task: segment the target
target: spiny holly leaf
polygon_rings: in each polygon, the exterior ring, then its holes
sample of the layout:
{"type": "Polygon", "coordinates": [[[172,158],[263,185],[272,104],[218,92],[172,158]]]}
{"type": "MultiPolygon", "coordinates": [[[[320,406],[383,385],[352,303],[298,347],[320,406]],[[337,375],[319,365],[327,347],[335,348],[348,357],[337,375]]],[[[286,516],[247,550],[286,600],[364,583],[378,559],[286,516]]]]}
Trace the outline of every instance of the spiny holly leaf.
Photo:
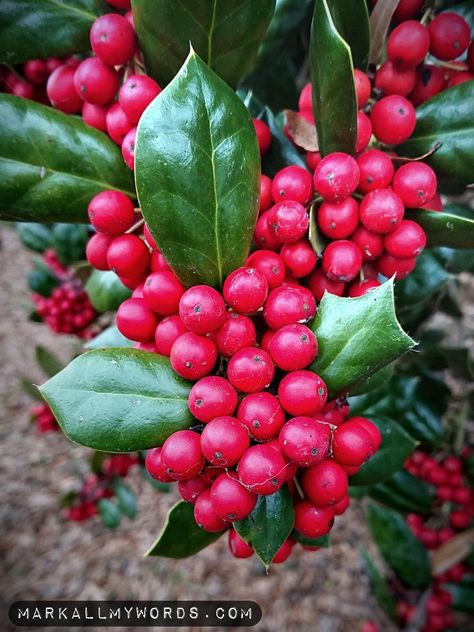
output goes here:
{"type": "Polygon", "coordinates": [[[115,347],[133,347],[133,342],[121,334],[116,325],[111,325],[86,344],[86,348],[91,350],[96,349],[115,347]]]}
{"type": "Polygon", "coordinates": [[[256,3],[245,0],[183,0],[176,2],[165,0],[133,0],[132,4],[135,26],[148,72],[159,82],[168,83],[175,75],[186,58],[190,42],[203,60],[220,76],[231,85],[236,86],[250,68],[256,56],[260,44],[264,37],[274,11],[275,0],[260,0],[256,3]]]}
{"type": "Polygon", "coordinates": [[[165,523],[157,539],[146,553],[145,556],[159,556],[180,559],[194,555],[211,544],[219,538],[223,532],[211,533],[204,530],[197,525],[194,519],[194,506],[183,501],[178,501],[169,511],[165,523]]]}
{"type": "Polygon", "coordinates": [[[270,496],[259,496],[257,504],[251,514],[245,519],[234,523],[234,527],[237,532],[255,551],[257,555],[266,567],[270,565],[277,551],[290,534],[294,525],[294,509],[291,495],[286,485],[270,496]]]}
{"type": "Polygon", "coordinates": [[[175,272],[186,286],[202,283],[220,287],[228,273],[243,264],[248,253],[258,209],[260,159],[256,137],[249,113],[237,95],[191,50],[186,62],[175,78],[147,109],[141,119],[138,128],[136,151],[136,181],[143,215],[160,249],[175,272]]]}
{"type": "Polygon", "coordinates": [[[41,368],[49,378],[55,375],[64,368],[64,364],[55,357],[49,350],[42,346],[36,346],[35,351],[36,360],[41,368]]]}
{"type": "Polygon", "coordinates": [[[384,417],[375,417],[371,416],[370,418],[378,427],[382,435],[382,442],[376,454],[365,464],[362,467],[358,473],[350,478],[350,485],[374,485],[388,479],[402,467],[407,457],[412,453],[418,443],[394,420],[384,417]]]}
{"type": "Polygon", "coordinates": [[[0,0],[0,61],[11,64],[15,64],[34,59],[55,56],[64,57],[71,54],[86,52],[90,49],[89,32],[93,22],[99,15],[111,12],[111,7],[101,0],[0,0]]]}
{"type": "Polygon", "coordinates": [[[313,108],[317,129],[320,151],[323,156],[335,151],[341,151],[353,154],[355,149],[357,128],[357,107],[351,51],[349,46],[338,30],[330,8],[334,4],[324,0],[316,0],[311,31],[310,54],[310,72],[313,95],[313,108]]]}
{"type": "Polygon", "coordinates": [[[368,573],[373,593],[379,605],[390,618],[394,620],[397,618],[395,601],[391,590],[386,580],[379,572],[368,552],[364,549],[361,553],[368,573]]]}
{"type": "Polygon", "coordinates": [[[171,367],[168,358],[134,349],[112,349],[90,351],[74,359],[68,366],[42,386],[40,390],[68,438],[77,443],[98,450],[110,452],[131,452],[161,445],[167,437],[175,431],[189,427],[193,421],[186,404],[191,385],[178,377],[171,367]]]}
{"type": "Polygon", "coordinates": [[[368,506],[367,521],[373,537],[384,559],[394,572],[404,583],[413,588],[422,589],[427,587],[431,580],[430,562],[426,551],[420,540],[414,536],[403,517],[397,512],[382,506],[372,503],[368,506]]]}
{"type": "Polygon", "coordinates": [[[323,296],[316,316],[311,325],[318,341],[319,349],[318,356],[310,368],[324,379],[331,394],[345,393],[365,381],[372,375],[412,348],[416,344],[401,328],[396,318],[394,308],[393,281],[390,280],[362,297],[354,298],[343,298],[327,293],[323,296]]]}
{"type": "Polygon", "coordinates": [[[113,271],[105,271],[93,270],[86,284],[85,289],[94,308],[100,312],[112,311],[117,309],[122,302],[131,296],[131,291],[124,285],[113,271]]]}
{"type": "Polygon", "coordinates": [[[474,247],[474,213],[464,207],[457,205],[447,205],[442,212],[429,211],[421,209],[417,211],[411,211],[407,214],[409,218],[414,220],[423,228],[427,235],[429,247],[442,246],[457,248],[470,249],[474,247]]]}
{"type": "Polygon", "coordinates": [[[409,139],[397,148],[400,154],[406,156],[417,156],[425,154],[434,148],[437,143],[441,143],[440,147],[425,160],[435,169],[438,176],[443,176],[467,183],[472,183],[474,170],[474,118],[472,114],[472,104],[474,100],[474,81],[468,81],[443,91],[417,108],[417,121],[415,131],[409,139]]]}
{"type": "Polygon", "coordinates": [[[370,497],[385,505],[404,513],[412,512],[424,514],[430,514],[432,507],[432,499],[428,486],[425,482],[414,476],[405,470],[401,469],[393,475],[393,477],[383,483],[370,487],[369,492],[370,497]]]}
{"type": "Polygon", "coordinates": [[[29,100],[6,94],[0,94],[0,219],[13,221],[60,222],[87,222],[87,206],[93,196],[106,189],[117,189],[134,198],[133,180],[130,171],[125,165],[119,148],[104,134],[86,125],[82,120],[29,100]]]}

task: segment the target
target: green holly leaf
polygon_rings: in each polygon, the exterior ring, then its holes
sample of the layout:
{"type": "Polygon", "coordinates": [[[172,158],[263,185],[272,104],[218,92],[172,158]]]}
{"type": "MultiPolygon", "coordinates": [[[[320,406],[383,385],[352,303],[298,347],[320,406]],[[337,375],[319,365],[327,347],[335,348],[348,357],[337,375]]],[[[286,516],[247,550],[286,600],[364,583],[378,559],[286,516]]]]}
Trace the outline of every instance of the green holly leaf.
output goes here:
{"type": "Polygon", "coordinates": [[[371,498],[381,503],[404,513],[415,512],[413,513],[428,514],[432,511],[432,499],[428,485],[425,482],[402,469],[397,472],[388,480],[371,487],[368,492],[371,498]]]}
{"type": "Polygon", "coordinates": [[[471,580],[470,584],[467,581],[460,584],[449,583],[442,586],[451,594],[453,599],[452,606],[455,610],[470,613],[474,613],[474,585],[471,580]]]}
{"type": "Polygon", "coordinates": [[[136,151],[136,181],[142,212],[157,243],[172,268],[186,286],[202,283],[220,287],[228,273],[243,264],[248,254],[258,210],[260,160],[255,133],[249,113],[237,95],[191,50],[183,67],[167,89],[154,100],[141,118],[138,128],[136,151]]]}
{"type": "Polygon", "coordinates": [[[237,532],[253,549],[264,565],[268,568],[276,553],[292,531],[294,524],[294,509],[291,495],[286,485],[274,494],[266,496],[259,496],[256,506],[250,515],[245,519],[234,523],[234,527],[237,532]]]}
{"type": "Polygon", "coordinates": [[[394,308],[393,281],[390,280],[362,297],[354,298],[344,298],[325,293],[319,305],[317,314],[311,325],[318,341],[319,353],[310,368],[323,378],[331,395],[346,393],[366,381],[370,377],[415,346],[415,342],[403,331],[396,318],[394,308]]]}
{"type": "Polygon", "coordinates": [[[366,0],[352,0],[348,3],[347,0],[332,0],[328,4],[336,29],[345,41],[349,45],[354,66],[355,67],[365,71],[367,67],[370,43],[369,20],[367,5],[366,0]]]}
{"type": "Polygon", "coordinates": [[[43,253],[47,249],[51,247],[53,243],[53,236],[52,229],[42,224],[30,222],[16,223],[16,231],[23,245],[29,249],[39,253],[43,253]]]}
{"type": "Polygon", "coordinates": [[[105,189],[117,189],[134,198],[133,178],[130,171],[123,161],[120,149],[104,134],[88,126],[80,119],[26,99],[6,94],[0,94],[0,219],[12,221],[87,223],[87,207],[91,198],[105,189]]]}
{"type": "Polygon", "coordinates": [[[373,594],[382,610],[393,620],[397,620],[395,599],[385,578],[381,575],[367,551],[364,548],[361,553],[371,584],[373,594]]]}
{"type": "Polygon", "coordinates": [[[94,308],[99,312],[115,311],[123,301],[130,297],[132,292],[124,285],[113,271],[105,271],[93,270],[86,284],[85,289],[94,308]]]}
{"type": "Polygon", "coordinates": [[[87,227],[83,225],[56,223],[52,229],[53,235],[53,246],[59,259],[63,265],[68,266],[85,258],[85,251],[89,236],[87,227]]]}
{"type": "Polygon", "coordinates": [[[120,509],[121,513],[131,519],[135,518],[138,512],[137,505],[137,499],[135,494],[125,482],[118,476],[114,481],[113,485],[119,509],[120,509]]]}
{"type": "Polygon", "coordinates": [[[84,446],[107,452],[132,452],[161,445],[168,436],[174,432],[189,427],[193,421],[186,404],[191,384],[181,379],[172,369],[168,359],[162,356],[133,349],[104,349],[90,351],[74,359],[69,365],[40,388],[42,394],[51,408],[63,431],[69,439],[84,446]]]}
{"type": "Polygon", "coordinates": [[[52,377],[64,368],[63,363],[57,359],[58,358],[43,346],[35,346],[35,352],[36,360],[39,365],[48,377],[52,377]]]}
{"type": "Polygon", "coordinates": [[[109,499],[101,498],[97,504],[98,508],[100,517],[104,525],[108,528],[113,529],[117,528],[120,524],[122,514],[116,503],[109,499]]]}
{"type": "Polygon", "coordinates": [[[164,525],[157,539],[146,553],[145,556],[159,556],[180,559],[194,555],[220,538],[223,532],[211,533],[204,530],[197,525],[194,519],[194,506],[183,501],[178,501],[169,511],[164,525]]]}
{"type": "Polygon", "coordinates": [[[34,258],[34,269],[27,273],[27,283],[31,291],[42,296],[47,297],[51,295],[52,290],[60,284],[60,281],[54,272],[41,258],[34,258]]]}
{"type": "Polygon", "coordinates": [[[429,247],[444,246],[453,248],[472,249],[474,246],[474,213],[462,206],[453,204],[445,206],[443,212],[430,211],[422,209],[407,212],[407,217],[414,220],[423,228],[427,236],[429,247]]]}
{"type": "Polygon", "coordinates": [[[309,538],[302,535],[298,531],[293,531],[292,536],[296,541],[303,545],[310,546],[316,546],[324,548],[328,548],[330,545],[330,539],[329,534],[318,538],[309,538]]]}

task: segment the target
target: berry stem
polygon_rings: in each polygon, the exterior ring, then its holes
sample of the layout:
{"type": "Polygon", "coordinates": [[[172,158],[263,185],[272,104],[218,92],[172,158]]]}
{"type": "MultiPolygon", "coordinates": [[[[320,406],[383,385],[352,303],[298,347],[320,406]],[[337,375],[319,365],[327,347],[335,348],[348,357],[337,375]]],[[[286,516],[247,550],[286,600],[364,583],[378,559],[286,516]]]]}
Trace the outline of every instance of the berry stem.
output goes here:
{"type": "Polygon", "coordinates": [[[296,476],[292,478],[295,486],[301,499],[304,499],[305,497],[304,493],[300,484],[296,476]]]}
{"type": "Polygon", "coordinates": [[[144,225],[145,221],[142,217],[140,220],[139,220],[134,224],[126,231],[125,230],[125,234],[129,234],[133,233],[142,226],[144,225]]]}

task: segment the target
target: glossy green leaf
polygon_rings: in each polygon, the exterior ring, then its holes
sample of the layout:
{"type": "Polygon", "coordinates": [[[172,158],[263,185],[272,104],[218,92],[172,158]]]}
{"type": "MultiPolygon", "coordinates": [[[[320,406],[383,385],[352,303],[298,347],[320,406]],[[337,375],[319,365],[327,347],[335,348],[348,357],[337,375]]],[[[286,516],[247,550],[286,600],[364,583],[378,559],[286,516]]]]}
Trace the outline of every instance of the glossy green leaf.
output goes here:
{"type": "Polygon", "coordinates": [[[275,0],[260,0],[256,3],[245,0],[183,0],[174,3],[167,0],[133,0],[132,5],[135,26],[148,73],[158,81],[165,84],[171,81],[185,60],[191,43],[201,58],[221,77],[231,85],[236,86],[252,65],[274,12],[275,0]]]}
{"type": "Polygon", "coordinates": [[[376,454],[366,463],[362,467],[356,475],[350,477],[350,485],[374,485],[388,479],[403,466],[406,459],[413,451],[418,443],[394,420],[384,417],[369,417],[378,427],[382,435],[382,442],[376,454]]]}
{"type": "Polygon", "coordinates": [[[341,36],[349,46],[351,51],[352,60],[355,67],[365,71],[367,67],[370,43],[369,19],[366,0],[331,0],[328,4],[336,29],[341,36]]]}
{"type": "Polygon", "coordinates": [[[391,363],[370,376],[365,382],[359,384],[356,388],[352,389],[352,395],[359,395],[374,391],[384,387],[389,382],[393,375],[395,368],[394,363],[391,363]]]}
{"type": "Polygon", "coordinates": [[[71,54],[86,52],[90,49],[89,32],[93,22],[99,15],[111,12],[111,7],[101,0],[0,0],[0,61],[11,64],[15,64],[34,59],[55,56],[64,57],[71,54]]]}
{"type": "Polygon", "coordinates": [[[453,599],[452,603],[452,607],[456,610],[469,613],[474,613],[474,585],[462,582],[464,583],[458,584],[450,583],[442,586],[451,594],[453,599]]]}
{"type": "Polygon", "coordinates": [[[105,349],[90,351],[74,359],[68,366],[42,386],[40,390],[68,438],[75,442],[98,450],[112,452],[131,452],[161,445],[167,437],[175,431],[189,427],[193,421],[186,404],[191,384],[178,377],[171,367],[168,358],[154,354],[132,349],[105,349]]]}
{"type": "Polygon", "coordinates": [[[395,600],[391,590],[385,578],[381,575],[367,551],[364,548],[361,553],[370,581],[373,595],[382,609],[391,619],[396,620],[397,617],[395,600]]]}
{"type": "Polygon", "coordinates": [[[113,271],[104,271],[94,270],[86,283],[85,289],[94,308],[100,312],[112,311],[117,309],[122,302],[131,296],[131,291],[124,285],[113,271]]]}
{"type": "Polygon", "coordinates": [[[23,245],[29,249],[39,253],[43,253],[47,249],[51,247],[53,242],[53,236],[51,228],[42,224],[32,222],[16,223],[16,231],[23,245]]]}
{"type": "Polygon", "coordinates": [[[259,496],[256,506],[251,514],[245,519],[234,523],[234,527],[237,532],[255,551],[259,558],[266,567],[270,565],[277,551],[290,534],[294,525],[294,509],[291,495],[286,485],[270,496],[259,496]]]}
{"type": "Polygon", "coordinates": [[[420,156],[433,149],[438,142],[442,144],[432,155],[425,159],[435,170],[438,176],[443,176],[467,183],[472,183],[474,171],[474,117],[472,111],[472,104],[474,100],[474,81],[469,81],[443,91],[417,108],[417,124],[414,132],[408,140],[397,148],[397,152],[405,156],[420,156]]]}
{"type": "Polygon", "coordinates": [[[26,99],[6,94],[0,94],[0,219],[18,221],[54,222],[87,222],[87,206],[93,196],[106,189],[118,189],[134,197],[133,179],[130,171],[123,161],[120,149],[104,134],[88,126],[80,119],[26,99]]]}
{"type": "Polygon", "coordinates": [[[401,581],[412,588],[423,589],[430,585],[431,575],[430,563],[427,553],[420,540],[415,537],[406,523],[402,515],[395,511],[372,503],[368,506],[367,519],[370,530],[375,541],[379,548],[382,555],[387,563],[401,581]]]}
{"type": "Polygon", "coordinates": [[[164,525],[157,539],[146,553],[145,556],[159,556],[180,559],[194,555],[214,542],[221,536],[223,532],[211,533],[204,530],[197,525],[194,519],[194,506],[183,501],[178,501],[169,511],[164,525]]]}
{"type": "Polygon", "coordinates": [[[262,172],[272,177],[281,169],[289,165],[297,165],[307,169],[307,166],[301,154],[285,135],[283,131],[283,126],[268,107],[266,107],[261,118],[270,128],[272,135],[272,140],[270,148],[262,158],[262,172]]]}
{"type": "Polygon", "coordinates": [[[111,325],[90,341],[85,345],[88,350],[115,347],[132,347],[134,343],[122,334],[115,325],[111,325]]]}
{"type": "Polygon", "coordinates": [[[89,237],[87,227],[83,225],[58,223],[53,226],[53,242],[54,248],[62,264],[68,266],[85,258],[85,250],[89,237]]]}
{"type": "Polygon", "coordinates": [[[436,254],[428,250],[426,250],[418,257],[414,271],[407,277],[401,281],[396,283],[395,288],[397,314],[402,318],[416,306],[425,302],[445,285],[450,280],[450,275],[446,270],[444,265],[436,254]]]}
{"type": "Polygon", "coordinates": [[[121,519],[121,512],[118,506],[111,499],[101,498],[97,504],[98,508],[100,517],[103,523],[107,528],[114,529],[118,527],[120,523],[121,519]]]}
{"type": "Polygon", "coordinates": [[[157,243],[170,265],[186,286],[202,283],[220,287],[228,273],[243,264],[248,254],[258,210],[260,158],[255,133],[249,113],[237,95],[191,50],[183,68],[169,85],[146,110],[139,123],[136,148],[136,181],[142,212],[157,243]]]}
{"type": "Polygon", "coordinates": [[[316,546],[324,548],[328,548],[330,545],[330,539],[329,534],[318,538],[308,538],[302,535],[298,531],[293,531],[292,536],[296,541],[303,545],[308,546],[316,546]]]}
{"type": "Polygon", "coordinates": [[[474,248],[474,212],[468,215],[458,213],[464,208],[453,205],[447,205],[442,212],[429,211],[421,209],[416,211],[411,211],[407,214],[409,218],[415,220],[425,230],[428,240],[429,247],[442,246],[470,249],[474,248]]]}
{"type": "Polygon", "coordinates": [[[138,512],[137,505],[137,499],[135,494],[125,482],[119,477],[117,477],[114,482],[114,488],[119,510],[120,508],[121,513],[131,519],[135,518],[138,512]]]}
{"type": "Polygon", "coordinates": [[[49,297],[53,289],[58,286],[60,282],[59,279],[54,272],[40,257],[34,259],[34,268],[27,275],[27,283],[31,291],[45,297],[49,297]]]}
{"type": "Polygon", "coordinates": [[[357,108],[352,59],[350,48],[338,30],[330,8],[334,5],[326,0],[316,0],[312,22],[310,50],[310,74],[313,92],[313,108],[317,129],[320,151],[323,156],[335,151],[341,151],[353,154],[355,150],[357,127],[357,108]]]}
{"type": "Polygon", "coordinates": [[[369,493],[370,497],[379,502],[392,508],[405,513],[412,512],[423,514],[430,514],[432,507],[432,499],[428,485],[420,479],[412,475],[402,468],[389,479],[370,488],[369,493]]]}
{"type": "Polygon", "coordinates": [[[36,360],[40,367],[48,377],[52,377],[64,368],[63,363],[57,359],[58,358],[43,346],[35,346],[35,354],[36,360]]]}
{"type": "Polygon", "coordinates": [[[356,298],[343,298],[327,293],[322,297],[317,314],[311,325],[318,341],[319,349],[318,356],[310,368],[324,379],[331,394],[347,393],[353,388],[363,383],[371,376],[413,347],[415,343],[401,328],[395,316],[393,292],[393,281],[388,281],[366,295],[356,298]]]}

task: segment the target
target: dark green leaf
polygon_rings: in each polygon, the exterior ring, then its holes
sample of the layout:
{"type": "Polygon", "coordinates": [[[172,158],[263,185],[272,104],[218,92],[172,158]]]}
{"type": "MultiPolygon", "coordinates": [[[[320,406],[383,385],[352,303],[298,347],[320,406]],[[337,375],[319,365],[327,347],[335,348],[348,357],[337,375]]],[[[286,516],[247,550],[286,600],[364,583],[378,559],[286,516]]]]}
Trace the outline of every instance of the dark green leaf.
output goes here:
{"type": "Polygon", "coordinates": [[[194,506],[183,501],[178,501],[169,511],[164,525],[157,539],[146,553],[147,556],[160,556],[178,559],[186,558],[197,553],[211,544],[219,538],[223,532],[211,533],[205,531],[197,525],[194,519],[194,506]]]}
{"type": "Polygon", "coordinates": [[[79,493],[74,490],[70,490],[64,494],[60,497],[59,506],[62,508],[69,508],[73,506],[79,498],[79,493]]]}
{"type": "Polygon", "coordinates": [[[327,0],[316,0],[311,31],[310,58],[310,73],[313,90],[313,108],[317,129],[320,151],[323,156],[335,151],[341,151],[353,154],[355,150],[357,127],[357,106],[351,53],[350,48],[337,29],[327,0]]]}
{"type": "Polygon", "coordinates": [[[369,20],[366,0],[331,0],[328,4],[337,31],[349,46],[351,51],[353,66],[365,71],[367,67],[370,43],[369,20]]]}
{"type": "Polygon", "coordinates": [[[450,583],[443,585],[443,588],[449,591],[453,598],[452,607],[456,610],[470,613],[474,613],[474,586],[472,585],[456,584],[450,583]]]}
{"type": "Polygon", "coordinates": [[[135,518],[137,514],[137,499],[135,493],[123,481],[120,477],[117,477],[114,482],[114,489],[119,509],[126,516],[131,519],[135,518]]]}
{"type": "Polygon", "coordinates": [[[51,268],[40,258],[35,258],[34,263],[34,269],[27,274],[27,279],[28,287],[35,293],[45,297],[49,297],[53,289],[58,286],[60,282],[58,278],[51,268]]]}
{"type": "Polygon", "coordinates": [[[414,271],[407,277],[395,285],[396,304],[399,317],[405,321],[406,317],[418,306],[425,303],[449,281],[450,275],[446,270],[444,265],[436,255],[430,251],[425,251],[418,257],[414,271]]]}
{"type": "Polygon", "coordinates": [[[412,348],[416,344],[401,328],[395,317],[393,294],[393,281],[388,281],[364,296],[356,298],[343,298],[327,293],[322,297],[315,320],[310,325],[318,340],[319,350],[318,356],[310,368],[324,379],[330,393],[335,394],[347,392],[364,382],[372,375],[412,348]]]}
{"type": "Polygon", "coordinates": [[[91,350],[96,349],[115,347],[132,347],[134,343],[128,339],[117,329],[116,325],[111,325],[97,336],[86,344],[86,348],[91,350]]]}
{"type": "Polygon", "coordinates": [[[113,311],[117,309],[122,302],[131,296],[131,291],[124,285],[113,271],[104,271],[94,270],[86,283],[85,289],[94,308],[100,312],[113,311]]]}
{"type": "Polygon", "coordinates": [[[82,120],[29,100],[6,94],[0,94],[0,218],[13,221],[68,222],[87,222],[87,206],[93,196],[106,189],[118,189],[133,197],[134,193],[132,174],[123,161],[120,149],[104,134],[86,125],[82,120]]]}
{"type": "Polygon", "coordinates": [[[0,61],[11,64],[15,64],[38,58],[45,58],[53,56],[64,57],[71,54],[89,51],[89,31],[94,21],[99,15],[111,12],[111,7],[100,0],[0,0],[0,61]]]}
{"type": "Polygon", "coordinates": [[[261,118],[270,128],[272,135],[272,140],[270,148],[263,157],[262,162],[262,171],[266,174],[272,177],[282,168],[289,165],[297,165],[306,168],[308,168],[302,156],[296,148],[285,135],[283,131],[283,127],[267,106],[261,118]]]}
{"type": "Polygon", "coordinates": [[[425,588],[430,584],[431,578],[430,562],[427,553],[420,540],[415,537],[401,515],[395,511],[372,503],[368,506],[367,521],[373,537],[387,563],[401,581],[412,588],[420,589],[425,588]]]}
{"type": "Polygon", "coordinates": [[[49,227],[42,224],[30,222],[16,223],[16,230],[23,245],[30,249],[39,253],[43,253],[47,249],[51,247],[53,243],[53,238],[52,231],[49,227]]]}
{"type": "Polygon", "coordinates": [[[29,380],[24,378],[21,381],[21,385],[24,392],[34,399],[38,401],[44,402],[44,400],[40,393],[39,389],[29,380]]]}
{"type": "Polygon", "coordinates": [[[377,425],[382,435],[382,442],[377,452],[360,470],[356,475],[350,477],[350,485],[374,485],[388,479],[402,467],[407,457],[412,453],[416,446],[414,439],[394,420],[384,417],[373,417],[369,418],[377,425]]]}
{"type": "Polygon", "coordinates": [[[266,567],[270,565],[276,553],[293,529],[294,521],[294,509],[291,495],[286,485],[270,496],[259,496],[256,506],[251,514],[245,519],[234,523],[234,527],[237,532],[255,551],[259,558],[266,567]]]}
{"type": "Polygon", "coordinates": [[[48,377],[52,377],[64,368],[63,363],[56,358],[50,351],[45,348],[41,346],[36,346],[35,351],[36,360],[39,365],[44,372],[48,377]]]}
{"type": "Polygon", "coordinates": [[[371,376],[363,383],[362,383],[352,390],[352,395],[360,395],[377,390],[383,387],[389,382],[393,375],[395,368],[393,362],[375,373],[371,376]]]}
{"type": "Polygon", "coordinates": [[[442,246],[471,249],[474,247],[474,214],[470,213],[470,217],[458,213],[459,207],[456,205],[449,205],[441,212],[422,210],[411,211],[407,214],[408,218],[415,220],[425,230],[428,240],[429,247],[442,246]]]}
{"type": "Polygon", "coordinates": [[[99,514],[103,523],[107,528],[114,529],[118,527],[120,523],[121,517],[121,512],[117,505],[111,500],[102,498],[97,503],[99,514]]]}
{"type": "Polygon", "coordinates": [[[416,128],[410,139],[396,149],[402,155],[415,157],[426,153],[433,149],[437,143],[442,143],[440,148],[425,160],[435,169],[437,174],[441,176],[451,177],[462,182],[471,183],[473,179],[474,167],[474,118],[472,114],[472,105],[474,98],[474,81],[469,81],[443,91],[417,108],[417,121],[416,128]]]}
{"type": "Polygon", "coordinates": [[[319,538],[308,538],[302,535],[298,531],[293,531],[292,536],[296,541],[303,545],[308,546],[315,546],[324,548],[328,548],[330,546],[330,542],[329,535],[326,535],[319,538]]]}
{"type": "Polygon", "coordinates": [[[148,73],[159,82],[166,84],[174,77],[184,62],[191,44],[203,60],[221,77],[231,85],[236,86],[250,68],[257,54],[259,46],[264,37],[274,11],[275,0],[260,0],[256,3],[245,0],[184,0],[172,3],[167,0],[133,0],[132,4],[135,26],[148,73]]]}
{"type": "Polygon", "coordinates": [[[385,45],[385,40],[391,21],[393,14],[400,0],[378,0],[377,4],[373,8],[369,19],[370,30],[370,41],[369,64],[379,65],[385,45]]]}
{"type": "Polygon", "coordinates": [[[88,239],[88,231],[85,225],[69,224],[63,224],[59,223],[54,225],[53,230],[53,234],[54,248],[58,257],[63,264],[67,266],[85,258],[85,250],[88,239]]]}
{"type": "Polygon", "coordinates": [[[53,411],[64,432],[72,441],[98,450],[112,452],[132,452],[160,445],[172,432],[189,427],[193,421],[186,404],[191,384],[178,377],[171,367],[168,358],[154,354],[132,349],[106,349],[90,351],[74,359],[66,368],[43,385],[40,390],[53,411]]]}
{"type": "Polygon", "coordinates": [[[474,249],[464,249],[460,250],[452,248],[440,247],[442,248],[437,248],[435,252],[444,260],[449,271],[456,274],[457,273],[465,271],[472,272],[474,271],[474,249]]]}
{"type": "Polygon", "coordinates": [[[391,590],[386,580],[379,572],[372,559],[364,548],[361,553],[363,559],[368,573],[372,589],[372,592],[381,608],[391,619],[396,620],[397,616],[396,611],[396,604],[391,590]]]}
{"type": "Polygon", "coordinates": [[[423,514],[430,514],[432,507],[432,500],[428,485],[420,479],[412,475],[407,471],[402,469],[394,474],[389,480],[371,487],[369,491],[370,497],[392,508],[405,513],[412,512],[423,514]]]}
{"type": "Polygon", "coordinates": [[[148,107],[139,123],[136,150],[136,182],[143,214],[156,241],[170,265],[186,286],[204,283],[220,288],[225,277],[233,270],[243,264],[248,253],[258,210],[260,160],[255,132],[248,111],[236,94],[191,51],[182,69],[166,90],[148,107]]]}

